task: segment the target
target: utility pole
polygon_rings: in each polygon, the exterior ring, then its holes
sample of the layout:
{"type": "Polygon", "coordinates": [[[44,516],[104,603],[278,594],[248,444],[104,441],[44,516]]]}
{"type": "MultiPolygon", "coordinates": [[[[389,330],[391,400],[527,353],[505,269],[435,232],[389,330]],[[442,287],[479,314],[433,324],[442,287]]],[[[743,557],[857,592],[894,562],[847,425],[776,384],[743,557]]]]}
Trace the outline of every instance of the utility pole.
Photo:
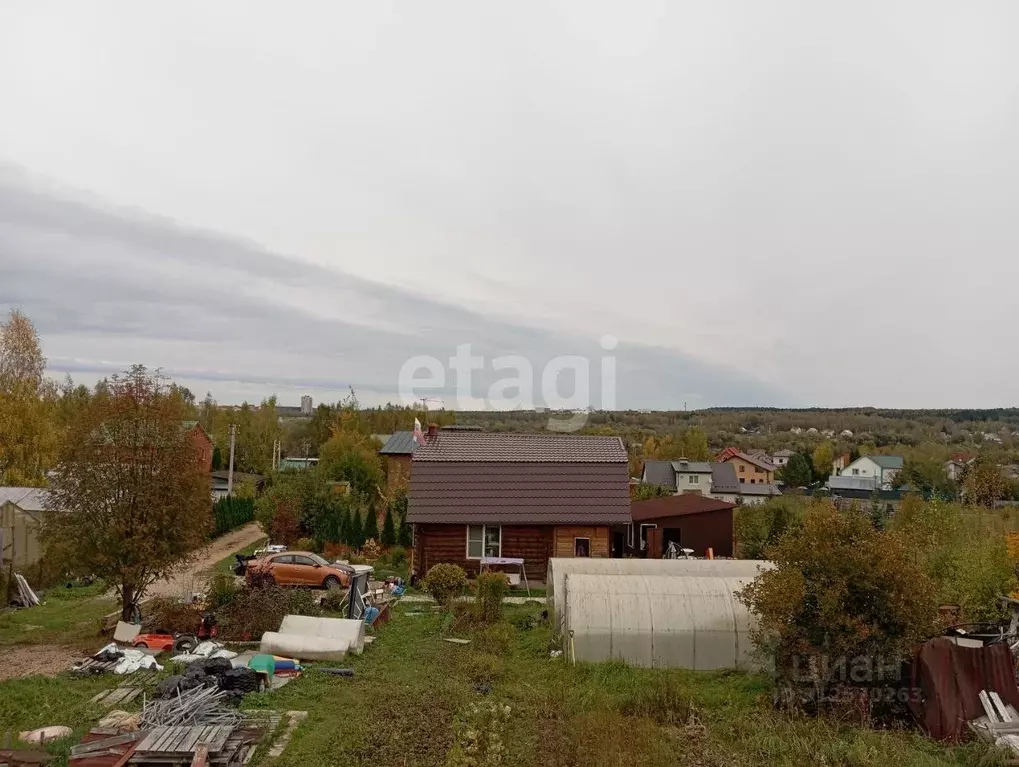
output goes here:
{"type": "Polygon", "coordinates": [[[236,425],[231,423],[230,428],[230,451],[228,475],[228,480],[227,495],[232,497],[235,448],[236,425]]]}

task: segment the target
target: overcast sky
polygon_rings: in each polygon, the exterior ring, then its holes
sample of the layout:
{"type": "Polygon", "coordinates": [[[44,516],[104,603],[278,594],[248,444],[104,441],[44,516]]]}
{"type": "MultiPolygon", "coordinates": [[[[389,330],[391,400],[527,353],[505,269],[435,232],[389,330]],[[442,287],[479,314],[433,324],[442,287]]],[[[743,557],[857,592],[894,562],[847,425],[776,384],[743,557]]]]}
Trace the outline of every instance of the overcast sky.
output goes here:
{"type": "MultiPolygon", "coordinates": [[[[538,369],[555,354],[588,355],[597,378],[603,335],[617,336],[617,405],[642,408],[723,405],[995,406],[1015,403],[1019,213],[1019,4],[1013,2],[637,2],[253,2],[7,2],[0,4],[0,310],[19,305],[37,322],[53,373],[87,381],[136,361],[163,368],[191,388],[228,403],[271,394],[295,405],[302,392],[333,401],[353,384],[365,402],[396,400],[399,369],[415,353],[447,358],[464,342],[486,357],[523,353],[538,369]]],[[[476,377],[477,404],[497,374],[485,371],[476,377]]]]}

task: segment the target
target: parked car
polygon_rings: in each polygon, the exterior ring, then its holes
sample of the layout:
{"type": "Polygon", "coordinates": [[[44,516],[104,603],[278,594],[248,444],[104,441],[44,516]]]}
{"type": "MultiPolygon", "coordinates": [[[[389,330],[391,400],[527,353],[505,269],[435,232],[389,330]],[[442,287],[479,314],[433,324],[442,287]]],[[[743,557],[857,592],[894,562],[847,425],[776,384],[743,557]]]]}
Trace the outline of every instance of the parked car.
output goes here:
{"type": "Polygon", "coordinates": [[[341,567],[330,563],[316,554],[310,552],[288,551],[282,553],[270,554],[258,559],[248,561],[245,573],[246,578],[250,584],[264,578],[280,586],[296,586],[330,588],[349,585],[349,573],[341,567]]]}

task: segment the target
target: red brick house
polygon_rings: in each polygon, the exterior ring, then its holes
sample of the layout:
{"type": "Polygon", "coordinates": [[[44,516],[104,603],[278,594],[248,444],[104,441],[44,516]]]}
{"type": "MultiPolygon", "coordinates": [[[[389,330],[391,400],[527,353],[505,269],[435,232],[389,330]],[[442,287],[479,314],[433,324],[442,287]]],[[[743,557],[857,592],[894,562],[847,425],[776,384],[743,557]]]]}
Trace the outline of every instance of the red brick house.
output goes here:
{"type": "Polygon", "coordinates": [[[187,433],[195,449],[196,455],[203,472],[207,474],[211,472],[213,453],[213,442],[198,421],[185,421],[181,425],[187,433]]]}
{"type": "Polygon", "coordinates": [[[679,547],[692,549],[695,556],[704,557],[709,547],[717,557],[730,557],[734,556],[733,531],[733,512],[735,504],[698,494],[680,494],[631,503],[632,528],[629,532],[629,539],[636,550],[641,551],[649,558],[662,558],[670,542],[675,542],[679,547]]]}
{"type": "Polygon", "coordinates": [[[477,574],[482,556],[524,558],[528,574],[545,574],[550,556],[621,556],[625,531],[630,522],[628,459],[622,441],[617,437],[554,434],[546,435],[430,430],[424,443],[413,453],[407,519],[414,527],[416,570],[422,576],[434,563],[456,562],[471,574],[477,574]]]}

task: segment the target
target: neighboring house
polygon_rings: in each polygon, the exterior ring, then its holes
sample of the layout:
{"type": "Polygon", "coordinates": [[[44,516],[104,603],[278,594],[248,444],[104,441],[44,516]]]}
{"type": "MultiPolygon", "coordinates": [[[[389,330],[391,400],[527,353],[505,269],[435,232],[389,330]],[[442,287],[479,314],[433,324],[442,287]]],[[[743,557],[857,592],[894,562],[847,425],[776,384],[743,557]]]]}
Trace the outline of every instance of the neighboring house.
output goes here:
{"type": "Polygon", "coordinates": [[[182,426],[187,433],[195,449],[197,457],[203,472],[207,474],[211,471],[213,455],[213,442],[198,421],[183,421],[182,426]]]}
{"type": "Polygon", "coordinates": [[[833,458],[832,469],[832,474],[838,474],[852,462],[850,453],[844,453],[833,458]]]}
{"type": "Polygon", "coordinates": [[[848,477],[874,478],[879,489],[892,489],[896,474],[902,469],[904,463],[902,456],[873,455],[871,456],[862,456],[848,465],[840,472],[839,476],[848,477]]]}
{"type": "Polygon", "coordinates": [[[741,486],[738,479],[735,468],[731,463],[711,463],[712,473],[712,498],[734,504],[740,503],[741,492],[741,486]]]}
{"type": "Polygon", "coordinates": [[[712,473],[711,464],[706,462],[694,462],[682,459],[671,462],[671,467],[675,474],[676,488],[679,494],[698,494],[710,497],[712,490],[712,473]]]}
{"type": "Polygon", "coordinates": [[[971,452],[962,452],[953,454],[944,466],[948,478],[956,482],[961,482],[966,468],[972,464],[976,458],[976,454],[971,452]]]}
{"type": "Polygon", "coordinates": [[[770,456],[770,461],[776,468],[780,468],[786,466],[791,458],[795,453],[794,451],[787,449],[783,449],[777,451],[770,456]]]}
{"type": "Polygon", "coordinates": [[[671,488],[674,492],[677,490],[676,479],[676,474],[671,461],[661,460],[653,460],[649,459],[644,461],[644,465],[640,479],[640,484],[648,484],[671,488]]]}
{"type": "Polygon", "coordinates": [[[13,487],[0,487],[0,565],[5,573],[12,560],[15,570],[21,569],[38,562],[43,554],[38,535],[39,526],[45,516],[51,512],[47,509],[48,492],[37,488],[13,487]]]}
{"type": "Polygon", "coordinates": [[[722,463],[727,461],[731,458],[740,454],[739,448],[732,446],[726,448],[715,458],[715,462],[722,463]]]}
{"type": "Polygon", "coordinates": [[[770,483],[741,483],[738,503],[746,506],[763,504],[772,498],[782,495],[780,488],[776,484],[770,483]]]}
{"type": "MultiPolygon", "coordinates": [[[[229,470],[217,470],[210,473],[212,494],[215,501],[227,496],[227,490],[229,483],[229,470]]],[[[234,471],[233,476],[233,489],[236,494],[239,483],[249,483],[255,486],[256,492],[261,491],[266,481],[266,477],[262,475],[245,473],[234,471]]]]}
{"type": "Polygon", "coordinates": [[[409,480],[411,467],[411,459],[417,445],[412,431],[398,431],[389,436],[379,451],[380,455],[384,461],[387,475],[387,485],[390,492],[399,487],[406,487],[409,480]]]}
{"type": "Polygon", "coordinates": [[[632,523],[628,535],[633,548],[643,552],[649,558],[660,559],[666,552],[671,541],[679,547],[693,549],[695,556],[704,557],[709,547],[717,557],[733,557],[733,511],[735,504],[696,494],[680,494],[660,498],[634,502],[631,506],[632,523]]]}
{"type": "Polygon", "coordinates": [[[280,459],[277,469],[280,471],[295,470],[304,470],[315,467],[320,462],[318,458],[286,457],[280,459]]]}
{"type": "Polygon", "coordinates": [[[481,557],[523,558],[530,574],[545,574],[549,557],[601,557],[622,556],[630,523],[628,456],[619,437],[554,434],[547,435],[438,430],[430,426],[425,442],[414,450],[410,480],[407,519],[414,527],[415,571],[422,576],[437,562],[455,562],[473,575],[479,571],[481,557]]]}
{"type": "Polygon", "coordinates": [[[775,466],[768,460],[740,452],[729,455],[723,462],[733,464],[740,483],[747,484],[775,484],[775,466]]]}

